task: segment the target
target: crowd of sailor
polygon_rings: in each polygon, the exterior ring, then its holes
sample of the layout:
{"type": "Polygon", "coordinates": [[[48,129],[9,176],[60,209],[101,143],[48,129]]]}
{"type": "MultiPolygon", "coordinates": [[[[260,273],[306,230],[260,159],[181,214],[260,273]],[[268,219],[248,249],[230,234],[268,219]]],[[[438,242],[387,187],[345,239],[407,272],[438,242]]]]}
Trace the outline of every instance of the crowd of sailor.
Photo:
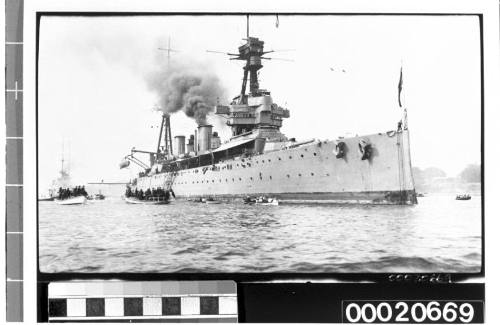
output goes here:
{"type": "Polygon", "coordinates": [[[67,199],[73,197],[83,196],[87,197],[88,195],[85,189],[85,186],[77,186],[71,189],[69,188],[64,188],[60,187],[58,191],[58,196],[57,198],[61,200],[67,199]]]}
{"type": "Polygon", "coordinates": [[[125,194],[125,196],[128,198],[132,197],[141,200],[153,200],[151,199],[160,200],[168,200],[170,197],[170,191],[164,189],[159,187],[155,189],[148,189],[144,191],[142,189],[138,190],[137,189],[133,190],[132,190],[128,185],[125,194]]]}

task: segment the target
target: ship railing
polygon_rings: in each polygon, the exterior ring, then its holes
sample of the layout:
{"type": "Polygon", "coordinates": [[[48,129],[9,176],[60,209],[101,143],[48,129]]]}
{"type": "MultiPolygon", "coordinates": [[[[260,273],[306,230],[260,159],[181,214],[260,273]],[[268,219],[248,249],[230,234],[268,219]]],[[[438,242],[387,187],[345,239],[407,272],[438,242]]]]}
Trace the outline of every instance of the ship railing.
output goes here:
{"type": "MultiPolygon", "coordinates": [[[[231,137],[231,141],[232,140],[243,137],[249,135],[253,133],[253,130],[243,133],[240,134],[235,136],[231,137]]],[[[230,141],[226,141],[225,143],[229,142],[230,141]]]]}

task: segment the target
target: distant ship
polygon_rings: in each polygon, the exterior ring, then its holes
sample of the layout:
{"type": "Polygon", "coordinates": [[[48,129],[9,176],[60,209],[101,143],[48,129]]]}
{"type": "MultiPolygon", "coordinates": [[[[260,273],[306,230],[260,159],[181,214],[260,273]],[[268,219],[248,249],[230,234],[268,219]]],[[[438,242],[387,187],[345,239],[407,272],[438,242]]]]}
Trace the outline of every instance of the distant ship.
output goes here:
{"type": "Polygon", "coordinates": [[[281,202],[311,202],[392,204],[409,205],[417,203],[411,165],[409,132],[406,123],[400,122],[397,129],[386,132],[324,141],[317,140],[299,141],[285,136],[280,130],[285,119],[290,117],[289,110],[273,102],[270,91],[259,88],[258,72],[262,67],[262,59],[266,59],[263,40],[247,35],[246,42],[231,59],[241,60],[245,62],[241,91],[228,106],[216,105],[215,113],[227,119],[227,125],[232,129],[232,136],[228,142],[222,144],[220,138],[210,125],[200,125],[188,139],[184,136],[176,136],[172,144],[169,115],[163,115],[157,152],[134,150],[120,165],[121,169],[128,166],[132,160],[144,169],[128,186],[133,190],[144,191],[159,188],[172,192],[176,198],[189,198],[241,199],[250,196],[263,196],[275,198],[281,202]],[[149,164],[142,162],[133,155],[138,152],[149,153],[150,159],[149,164]],[[245,90],[249,80],[249,91],[245,90]],[[164,146],[160,146],[160,141],[164,142],[164,146]]]}
{"type": "Polygon", "coordinates": [[[59,171],[59,177],[53,180],[48,190],[48,195],[46,194],[39,197],[38,201],[54,201],[55,198],[57,198],[59,188],[67,188],[71,187],[71,183],[72,183],[70,175],[68,169],[65,169],[64,150],[64,144],[63,147],[63,152],[61,156],[61,168],[59,171]]]}
{"type": "Polygon", "coordinates": [[[50,196],[44,197],[39,198],[39,201],[54,201],[60,205],[76,205],[85,204],[87,200],[87,195],[83,186],[82,187],[78,186],[76,187],[72,185],[72,180],[69,171],[69,167],[65,168],[64,151],[64,145],[63,148],[63,152],[61,158],[61,168],[59,172],[59,177],[53,181],[48,191],[50,196]],[[69,194],[63,195],[64,190],[69,194]],[[78,193],[74,193],[77,188],[79,191],[78,193]]]}

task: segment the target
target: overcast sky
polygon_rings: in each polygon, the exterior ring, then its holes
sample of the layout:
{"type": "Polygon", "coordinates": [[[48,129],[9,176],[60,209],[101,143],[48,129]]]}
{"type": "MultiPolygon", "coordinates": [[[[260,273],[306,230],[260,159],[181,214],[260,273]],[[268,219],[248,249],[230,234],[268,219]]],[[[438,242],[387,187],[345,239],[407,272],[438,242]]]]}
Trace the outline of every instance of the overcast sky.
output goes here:
{"type": "MultiPolygon", "coordinates": [[[[480,163],[480,117],[481,103],[479,21],[475,16],[279,16],[279,28],[275,16],[250,16],[250,34],[265,41],[265,49],[294,49],[268,56],[291,59],[295,61],[265,61],[260,74],[261,88],[269,89],[275,102],[290,109],[291,117],[285,120],[282,130],[287,136],[302,139],[335,139],[339,136],[382,132],[394,129],[403,112],[398,106],[397,89],[401,64],[404,76],[404,103],[408,111],[413,166],[442,168],[449,176],[455,176],[469,163],[480,163]]],[[[158,101],[157,95],[148,88],[145,76],[157,67],[159,60],[167,60],[165,52],[157,50],[158,46],[166,47],[170,36],[172,47],[179,51],[171,56],[180,62],[202,66],[218,76],[227,95],[224,102],[237,95],[241,86],[242,62],[229,61],[225,55],[207,53],[206,49],[236,53],[246,34],[246,16],[139,16],[135,17],[42,17],[40,26],[38,126],[40,187],[44,189],[55,178],[60,167],[62,143],[65,142],[65,157],[70,159],[71,174],[77,182],[128,180],[133,175],[130,171],[118,169],[118,163],[133,147],[155,151],[161,115],[152,109],[158,101]]],[[[181,113],[172,116],[172,136],[193,134],[196,123],[181,113]]],[[[214,125],[222,125],[214,118],[209,118],[214,125]]],[[[225,137],[228,130],[217,129],[225,137]]]]}

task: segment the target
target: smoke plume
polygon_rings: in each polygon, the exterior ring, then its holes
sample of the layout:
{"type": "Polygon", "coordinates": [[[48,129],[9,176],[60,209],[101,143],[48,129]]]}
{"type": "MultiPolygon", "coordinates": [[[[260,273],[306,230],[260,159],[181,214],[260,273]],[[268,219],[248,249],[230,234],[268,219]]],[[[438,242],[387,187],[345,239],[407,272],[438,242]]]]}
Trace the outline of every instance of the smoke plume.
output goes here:
{"type": "Polygon", "coordinates": [[[181,110],[189,117],[195,119],[198,124],[206,124],[207,115],[212,112],[219,99],[225,98],[225,92],[221,85],[217,76],[205,66],[191,62],[182,64],[171,59],[168,64],[158,65],[146,76],[148,87],[156,93],[158,97],[159,110],[163,111],[166,114],[172,114],[181,110]]]}

